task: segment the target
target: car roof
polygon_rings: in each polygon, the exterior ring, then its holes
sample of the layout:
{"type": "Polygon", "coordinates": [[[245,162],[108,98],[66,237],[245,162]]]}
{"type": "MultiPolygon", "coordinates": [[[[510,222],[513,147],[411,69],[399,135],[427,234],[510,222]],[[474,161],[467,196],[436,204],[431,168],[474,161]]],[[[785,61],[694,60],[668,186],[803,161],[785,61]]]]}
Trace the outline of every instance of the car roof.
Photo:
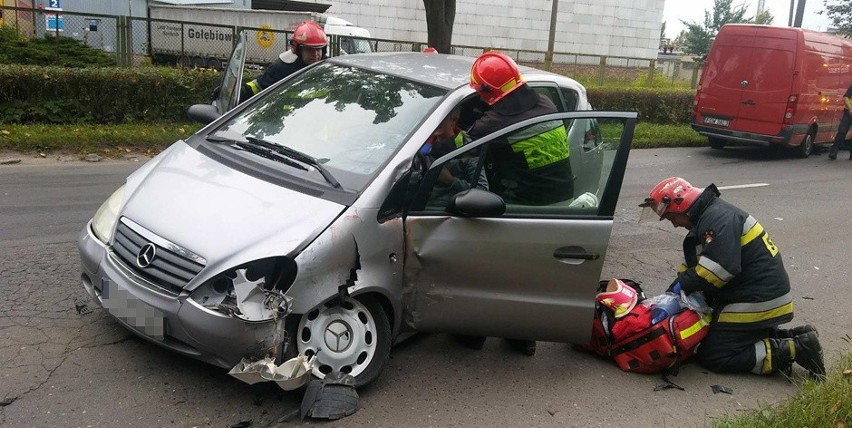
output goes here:
{"type": "MultiPolygon", "coordinates": [[[[378,72],[397,76],[446,89],[453,89],[469,84],[471,67],[476,58],[463,56],[432,53],[404,52],[382,52],[376,53],[346,55],[330,58],[329,62],[371,70],[378,72]]],[[[526,81],[553,81],[564,77],[544,71],[525,66],[518,66],[526,81]]]]}

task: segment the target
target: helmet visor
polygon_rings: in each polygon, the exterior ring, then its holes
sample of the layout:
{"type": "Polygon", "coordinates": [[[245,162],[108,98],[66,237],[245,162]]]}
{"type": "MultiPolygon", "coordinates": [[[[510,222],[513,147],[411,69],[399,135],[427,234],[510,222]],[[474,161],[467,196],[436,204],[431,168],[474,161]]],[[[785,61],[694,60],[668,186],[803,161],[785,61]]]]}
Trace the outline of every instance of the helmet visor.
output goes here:
{"type": "Polygon", "coordinates": [[[642,208],[639,219],[639,223],[642,223],[654,221],[659,221],[663,219],[662,215],[665,211],[668,204],[664,201],[657,202],[652,198],[646,198],[644,202],[638,206],[642,208]]]}

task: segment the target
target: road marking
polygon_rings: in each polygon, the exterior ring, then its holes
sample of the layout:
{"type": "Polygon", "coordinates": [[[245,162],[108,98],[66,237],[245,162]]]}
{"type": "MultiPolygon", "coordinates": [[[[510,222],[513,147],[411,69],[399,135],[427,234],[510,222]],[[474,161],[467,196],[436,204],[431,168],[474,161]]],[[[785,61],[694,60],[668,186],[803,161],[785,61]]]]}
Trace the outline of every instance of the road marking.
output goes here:
{"type": "Polygon", "coordinates": [[[726,190],[737,189],[752,188],[769,186],[771,184],[765,183],[755,183],[751,184],[735,185],[730,186],[726,186],[718,187],[719,190],[726,190]]]}

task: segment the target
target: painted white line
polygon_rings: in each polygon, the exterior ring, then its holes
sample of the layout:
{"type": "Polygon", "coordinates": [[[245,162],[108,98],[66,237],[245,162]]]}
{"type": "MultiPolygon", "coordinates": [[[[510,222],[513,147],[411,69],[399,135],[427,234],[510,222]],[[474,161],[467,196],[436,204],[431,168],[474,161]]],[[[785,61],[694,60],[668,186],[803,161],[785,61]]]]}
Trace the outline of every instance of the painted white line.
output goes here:
{"type": "Polygon", "coordinates": [[[769,186],[771,184],[765,183],[755,183],[751,184],[735,185],[730,186],[726,186],[718,187],[719,190],[742,189],[747,188],[752,188],[769,186]]]}

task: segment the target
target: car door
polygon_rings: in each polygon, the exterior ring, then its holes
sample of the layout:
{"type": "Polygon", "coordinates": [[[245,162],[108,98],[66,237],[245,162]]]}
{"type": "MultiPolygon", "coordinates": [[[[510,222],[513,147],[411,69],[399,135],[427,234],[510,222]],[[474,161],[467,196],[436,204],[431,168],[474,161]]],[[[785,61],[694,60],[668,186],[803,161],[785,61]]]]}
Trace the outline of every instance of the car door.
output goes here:
{"type": "Polygon", "coordinates": [[[246,55],[246,35],[245,31],[240,31],[237,37],[236,42],[230,58],[223,72],[218,90],[212,104],[217,108],[220,115],[227,112],[236,106],[239,102],[240,91],[242,86],[242,80],[246,55]]]}
{"type": "MultiPolygon", "coordinates": [[[[637,114],[583,111],[553,114],[524,121],[470,143],[432,162],[421,182],[418,193],[405,218],[406,238],[406,255],[404,271],[405,305],[409,321],[417,330],[566,342],[583,342],[589,339],[595,295],[610,237],[615,209],[625,170],[637,114]],[[584,170],[583,174],[599,174],[584,180],[597,180],[601,185],[595,194],[575,194],[573,198],[546,206],[507,205],[492,193],[478,188],[459,193],[443,206],[430,203],[430,195],[438,193],[439,175],[454,162],[475,160],[481,169],[485,154],[492,144],[502,144],[533,126],[556,120],[597,124],[605,161],[598,173],[584,170]],[[483,196],[491,202],[498,201],[501,209],[464,206],[468,214],[459,214],[464,196],[469,199],[483,196]]],[[[583,138],[585,133],[569,133],[567,138],[583,138]]],[[[573,146],[583,142],[566,142],[573,146]]]]}

